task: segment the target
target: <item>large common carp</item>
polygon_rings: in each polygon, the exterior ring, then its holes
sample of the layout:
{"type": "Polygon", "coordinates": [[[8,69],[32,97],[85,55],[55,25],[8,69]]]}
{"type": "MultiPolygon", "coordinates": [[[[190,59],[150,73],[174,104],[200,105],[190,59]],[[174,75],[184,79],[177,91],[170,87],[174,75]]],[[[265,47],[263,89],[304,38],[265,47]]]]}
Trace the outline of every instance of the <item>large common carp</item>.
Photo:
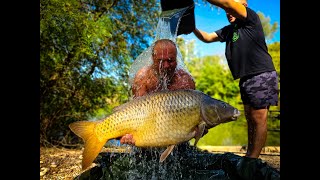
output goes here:
{"type": "Polygon", "coordinates": [[[124,136],[126,134],[131,134],[135,142],[135,146],[140,147],[168,147],[162,154],[160,158],[161,163],[168,156],[173,149],[175,145],[189,140],[195,137],[195,145],[202,136],[205,128],[211,128],[222,123],[236,120],[240,114],[239,110],[230,105],[225,102],[212,98],[200,91],[194,90],[177,90],[175,91],[162,91],[139,97],[115,108],[113,113],[101,120],[97,121],[80,121],[72,123],[69,126],[72,131],[84,140],[84,146],[82,165],[82,169],[86,169],[98,155],[104,145],[108,140],[124,136]]]}

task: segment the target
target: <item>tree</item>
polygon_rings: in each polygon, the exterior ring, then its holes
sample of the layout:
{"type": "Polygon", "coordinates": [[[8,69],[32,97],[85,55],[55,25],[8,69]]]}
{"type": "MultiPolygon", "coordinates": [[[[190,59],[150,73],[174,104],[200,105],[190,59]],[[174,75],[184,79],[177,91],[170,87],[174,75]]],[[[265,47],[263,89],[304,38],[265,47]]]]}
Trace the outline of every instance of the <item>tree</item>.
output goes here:
{"type": "Polygon", "coordinates": [[[263,29],[266,40],[272,39],[274,37],[274,33],[278,30],[278,22],[274,22],[272,25],[270,22],[270,17],[265,17],[265,15],[261,12],[257,12],[258,15],[260,19],[263,29]]]}
{"type": "MultiPolygon", "coordinates": [[[[280,91],[280,42],[275,42],[273,43],[268,45],[268,51],[271,56],[276,70],[278,74],[278,79],[279,85],[278,83],[279,89],[279,93],[280,91]]],[[[277,107],[273,107],[269,108],[272,110],[275,109],[280,110],[280,92],[279,95],[279,102],[277,107]]]]}
{"type": "Polygon", "coordinates": [[[197,89],[215,98],[230,102],[232,101],[233,105],[241,104],[241,100],[239,95],[238,80],[234,81],[226,63],[221,57],[216,55],[212,56],[197,57],[194,52],[194,41],[186,42],[183,38],[179,37],[177,40],[177,44],[182,56],[183,61],[188,69],[195,80],[196,85],[196,89],[197,89]]]}
{"type": "Polygon", "coordinates": [[[127,95],[127,73],[130,64],[137,55],[149,45],[148,41],[153,35],[153,30],[156,25],[156,21],[159,14],[159,4],[154,0],[149,1],[95,0],[40,0],[40,137],[41,143],[45,142],[69,132],[67,124],[73,121],[86,119],[94,114],[96,110],[103,107],[110,110],[115,97],[119,103],[126,100],[127,95]]]}
{"type": "Polygon", "coordinates": [[[195,58],[196,56],[194,52],[195,44],[195,40],[193,40],[186,42],[182,37],[178,37],[177,40],[177,45],[179,49],[179,50],[181,53],[183,61],[185,64],[189,62],[191,60],[195,58]]]}

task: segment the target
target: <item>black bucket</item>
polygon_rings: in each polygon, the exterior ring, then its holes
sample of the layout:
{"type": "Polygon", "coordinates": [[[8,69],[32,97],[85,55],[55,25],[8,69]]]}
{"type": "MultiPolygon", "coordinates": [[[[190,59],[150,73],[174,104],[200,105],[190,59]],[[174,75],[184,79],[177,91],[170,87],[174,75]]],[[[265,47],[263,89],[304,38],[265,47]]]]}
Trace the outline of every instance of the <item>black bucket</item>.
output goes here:
{"type": "Polygon", "coordinates": [[[194,8],[194,4],[193,0],[161,0],[161,5],[162,11],[164,11],[189,7],[184,13],[180,21],[177,33],[177,36],[183,34],[188,34],[192,32],[195,28],[194,8]]]}

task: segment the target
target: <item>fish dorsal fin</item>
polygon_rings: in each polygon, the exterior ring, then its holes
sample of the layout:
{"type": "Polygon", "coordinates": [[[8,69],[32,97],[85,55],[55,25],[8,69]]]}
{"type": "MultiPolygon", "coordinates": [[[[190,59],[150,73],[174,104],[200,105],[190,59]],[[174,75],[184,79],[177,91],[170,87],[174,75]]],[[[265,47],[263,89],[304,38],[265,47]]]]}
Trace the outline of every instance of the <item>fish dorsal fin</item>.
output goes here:
{"type": "Polygon", "coordinates": [[[166,150],[161,154],[160,158],[160,162],[163,162],[168,156],[172,151],[174,149],[175,145],[171,145],[169,146],[168,146],[166,150]]]}
{"type": "Polygon", "coordinates": [[[197,128],[195,136],[195,141],[194,146],[196,146],[196,145],[201,137],[202,137],[206,126],[206,123],[203,121],[202,120],[198,126],[198,130],[197,128]]]}

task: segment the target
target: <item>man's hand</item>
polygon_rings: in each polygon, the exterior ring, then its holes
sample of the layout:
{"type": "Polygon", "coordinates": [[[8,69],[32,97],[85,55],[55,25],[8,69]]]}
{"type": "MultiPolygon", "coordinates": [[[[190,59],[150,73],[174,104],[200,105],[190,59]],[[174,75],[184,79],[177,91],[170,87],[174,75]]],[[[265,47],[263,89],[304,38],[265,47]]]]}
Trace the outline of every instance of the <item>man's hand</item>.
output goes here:
{"type": "Polygon", "coordinates": [[[135,140],[133,139],[133,135],[129,134],[125,134],[127,135],[122,136],[120,140],[120,143],[123,144],[128,144],[135,145],[135,140]]]}

